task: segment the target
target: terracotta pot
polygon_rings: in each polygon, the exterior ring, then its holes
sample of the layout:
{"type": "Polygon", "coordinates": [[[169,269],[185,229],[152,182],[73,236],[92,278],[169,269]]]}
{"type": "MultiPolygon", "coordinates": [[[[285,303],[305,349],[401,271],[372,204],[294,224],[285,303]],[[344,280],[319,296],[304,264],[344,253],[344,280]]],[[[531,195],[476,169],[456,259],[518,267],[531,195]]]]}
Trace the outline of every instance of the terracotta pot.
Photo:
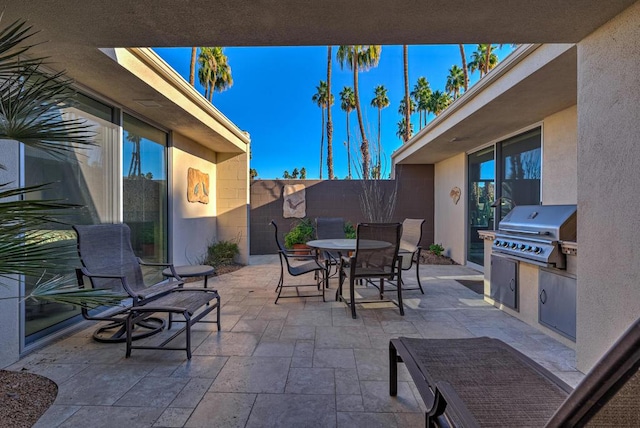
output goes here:
{"type": "Polygon", "coordinates": [[[294,244],[293,246],[293,250],[294,254],[302,256],[303,255],[307,255],[311,254],[311,248],[305,244],[294,244]]]}

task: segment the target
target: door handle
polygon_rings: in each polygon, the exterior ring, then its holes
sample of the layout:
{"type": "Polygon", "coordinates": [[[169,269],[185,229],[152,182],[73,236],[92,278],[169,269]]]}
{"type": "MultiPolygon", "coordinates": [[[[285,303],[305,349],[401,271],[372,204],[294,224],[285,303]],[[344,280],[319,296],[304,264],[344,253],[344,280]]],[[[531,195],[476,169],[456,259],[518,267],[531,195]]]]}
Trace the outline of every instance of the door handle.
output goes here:
{"type": "Polygon", "coordinates": [[[515,280],[513,277],[510,281],[509,286],[510,289],[513,293],[515,290],[515,280]]]}
{"type": "Polygon", "coordinates": [[[545,304],[547,300],[547,294],[545,290],[543,289],[540,294],[540,302],[543,304],[545,304]]]}

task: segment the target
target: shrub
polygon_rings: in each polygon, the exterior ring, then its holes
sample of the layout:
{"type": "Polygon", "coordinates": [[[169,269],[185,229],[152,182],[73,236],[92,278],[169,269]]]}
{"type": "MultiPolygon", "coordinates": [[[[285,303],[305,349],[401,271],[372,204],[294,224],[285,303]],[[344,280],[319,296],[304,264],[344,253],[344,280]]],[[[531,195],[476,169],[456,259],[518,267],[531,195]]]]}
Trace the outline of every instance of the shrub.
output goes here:
{"type": "Polygon", "coordinates": [[[356,229],[354,225],[350,222],[347,221],[344,226],[344,228],[345,238],[350,239],[355,239],[356,237],[356,229]]]}
{"type": "Polygon", "coordinates": [[[236,242],[222,240],[208,245],[206,258],[204,264],[210,265],[214,267],[232,263],[235,256],[239,254],[239,248],[236,242]]]}
{"type": "Polygon", "coordinates": [[[297,222],[284,237],[285,241],[285,246],[288,248],[293,248],[294,244],[305,244],[310,240],[314,239],[314,229],[313,224],[310,219],[306,218],[297,222]]]}
{"type": "Polygon", "coordinates": [[[444,251],[444,247],[440,244],[434,244],[436,243],[429,245],[429,251],[435,255],[437,256],[441,256],[444,251]]]}

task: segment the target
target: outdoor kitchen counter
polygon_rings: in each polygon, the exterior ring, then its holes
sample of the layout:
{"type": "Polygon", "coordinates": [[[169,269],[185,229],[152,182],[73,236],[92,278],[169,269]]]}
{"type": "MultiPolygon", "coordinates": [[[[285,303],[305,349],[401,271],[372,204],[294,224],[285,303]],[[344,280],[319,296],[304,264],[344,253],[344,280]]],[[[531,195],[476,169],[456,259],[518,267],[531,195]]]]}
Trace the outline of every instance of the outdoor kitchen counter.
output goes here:
{"type": "MultiPolygon", "coordinates": [[[[518,261],[518,310],[514,310],[490,298],[491,259],[493,242],[495,238],[495,231],[491,230],[478,231],[480,238],[484,240],[484,300],[489,303],[532,326],[568,346],[575,349],[575,342],[540,323],[539,318],[539,278],[542,267],[523,261],[518,261]]],[[[561,248],[566,257],[566,270],[553,270],[575,279],[577,262],[577,243],[573,241],[561,241],[561,248]]]]}

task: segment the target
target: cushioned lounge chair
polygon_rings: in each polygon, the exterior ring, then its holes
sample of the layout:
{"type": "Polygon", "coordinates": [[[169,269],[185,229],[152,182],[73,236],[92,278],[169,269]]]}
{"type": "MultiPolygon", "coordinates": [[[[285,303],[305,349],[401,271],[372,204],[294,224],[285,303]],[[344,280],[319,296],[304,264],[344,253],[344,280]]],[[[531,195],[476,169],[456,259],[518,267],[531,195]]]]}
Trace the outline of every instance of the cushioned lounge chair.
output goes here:
{"type": "Polygon", "coordinates": [[[426,426],[497,427],[570,427],[587,426],[636,427],[640,426],[640,327],[640,320],[631,326],[585,377],[575,390],[540,365],[500,340],[485,337],[464,339],[415,339],[402,337],[390,340],[390,395],[397,395],[397,362],[404,362],[427,407],[426,426]]]}

